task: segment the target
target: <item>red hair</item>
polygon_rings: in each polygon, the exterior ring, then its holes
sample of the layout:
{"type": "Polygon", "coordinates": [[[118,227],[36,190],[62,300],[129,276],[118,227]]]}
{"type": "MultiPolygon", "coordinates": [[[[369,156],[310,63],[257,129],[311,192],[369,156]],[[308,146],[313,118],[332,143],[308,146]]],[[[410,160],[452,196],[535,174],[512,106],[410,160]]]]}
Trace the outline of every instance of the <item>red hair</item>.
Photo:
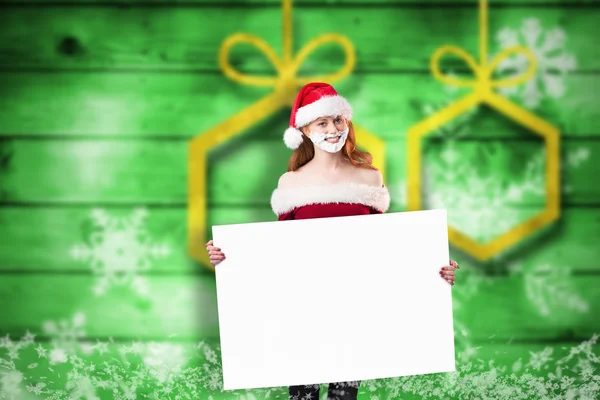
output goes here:
{"type": "MultiPolygon", "coordinates": [[[[370,153],[361,151],[357,148],[354,129],[352,122],[348,121],[349,132],[345,143],[341,151],[344,157],[357,167],[377,170],[372,164],[372,156],[370,153]]],[[[302,144],[293,151],[288,163],[288,171],[295,171],[313,159],[314,155],[314,145],[307,136],[303,134],[302,136],[303,140],[302,144]]]]}

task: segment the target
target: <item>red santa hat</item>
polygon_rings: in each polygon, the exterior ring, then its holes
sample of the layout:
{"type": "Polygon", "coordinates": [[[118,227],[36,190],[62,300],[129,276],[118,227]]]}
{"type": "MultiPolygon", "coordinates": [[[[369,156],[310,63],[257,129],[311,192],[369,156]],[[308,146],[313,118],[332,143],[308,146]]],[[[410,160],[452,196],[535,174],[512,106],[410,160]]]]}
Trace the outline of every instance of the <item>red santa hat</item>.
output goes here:
{"type": "Polygon", "coordinates": [[[303,135],[299,128],[308,124],[321,117],[329,117],[342,116],[348,120],[352,119],[352,108],[346,99],[339,95],[335,89],[329,84],[320,82],[312,82],[304,86],[299,92],[294,103],[291,113],[289,127],[284,134],[284,141],[287,147],[291,149],[297,149],[303,141],[303,135]]]}

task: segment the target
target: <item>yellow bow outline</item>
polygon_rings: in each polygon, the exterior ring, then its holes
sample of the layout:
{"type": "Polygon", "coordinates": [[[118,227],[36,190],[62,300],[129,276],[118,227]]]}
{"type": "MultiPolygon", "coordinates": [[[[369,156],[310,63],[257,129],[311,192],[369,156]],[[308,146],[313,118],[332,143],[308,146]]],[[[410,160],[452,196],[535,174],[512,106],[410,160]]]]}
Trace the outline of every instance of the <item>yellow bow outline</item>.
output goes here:
{"type": "MultiPolygon", "coordinates": [[[[232,35],[225,39],[219,50],[219,65],[223,73],[232,80],[245,85],[264,87],[274,87],[273,91],[229,118],[192,139],[189,146],[188,179],[188,246],[190,255],[195,259],[200,261],[210,269],[214,270],[203,245],[206,241],[206,229],[208,224],[207,211],[207,154],[213,149],[231,139],[253,125],[294,102],[297,87],[313,81],[331,82],[339,80],[349,75],[356,63],[355,51],[351,42],[341,35],[332,33],[322,35],[312,40],[301,49],[296,56],[292,58],[292,0],[283,0],[283,57],[279,58],[273,48],[263,40],[253,35],[242,33],[232,35]],[[345,53],[345,63],[338,72],[310,77],[298,77],[297,73],[304,61],[316,49],[331,42],[340,45],[345,53]],[[276,69],[276,76],[254,76],[241,73],[232,67],[229,62],[229,53],[234,46],[241,43],[251,45],[264,54],[276,69]]],[[[384,175],[385,154],[383,142],[370,133],[355,125],[357,136],[378,162],[377,166],[384,175]]]]}
{"type": "Polygon", "coordinates": [[[450,45],[441,47],[435,51],[432,57],[430,66],[433,76],[437,79],[446,84],[459,87],[474,87],[475,93],[481,98],[487,98],[491,92],[493,87],[506,87],[520,84],[529,80],[535,74],[537,66],[535,56],[532,51],[522,46],[515,46],[504,50],[495,56],[489,64],[487,61],[487,35],[488,29],[487,0],[479,0],[479,6],[480,30],[479,34],[480,44],[480,64],[477,65],[474,58],[464,50],[456,46],[450,45]],[[505,59],[515,54],[520,54],[526,57],[529,62],[527,71],[515,77],[497,80],[493,80],[491,76],[496,67],[505,59]],[[459,79],[443,74],[440,70],[440,58],[449,54],[453,54],[464,60],[475,74],[475,79],[459,79]]]}
{"type": "Polygon", "coordinates": [[[313,81],[333,82],[348,76],[356,64],[356,57],[354,48],[351,42],[341,35],[333,33],[324,34],[315,38],[305,45],[293,59],[292,56],[292,11],[291,0],[283,0],[283,58],[279,58],[273,48],[259,37],[244,33],[235,34],[227,38],[221,46],[219,54],[219,64],[221,69],[226,76],[234,81],[247,85],[266,87],[274,87],[276,91],[282,91],[287,94],[293,94],[297,87],[313,81]],[[300,77],[296,75],[305,59],[316,49],[328,43],[335,43],[341,46],[346,56],[345,64],[337,72],[318,76],[300,77]],[[255,76],[247,75],[239,72],[230,65],[228,57],[232,47],[241,43],[250,44],[264,54],[277,71],[277,77],[255,76]]]}
{"type": "Polygon", "coordinates": [[[532,78],[536,69],[536,60],[534,54],[528,49],[521,46],[512,47],[501,52],[493,58],[488,65],[487,58],[487,0],[479,0],[480,32],[479,30],[480,61],[478,65],[472,56],[462,49],[455,46],[443,46],[435,51],[431,60],[431,71],[435,78],[446,84],[459,87],[472,87],[474,90],[409,128],[408,132],[407,161],[407,207],[409,211],[420,210],[422,206],[421,185],[421,171],[422,161],[421,156],[422,138],[478,104],[484,103],[533,133],[543,138],[546,151],[546,205],[545,209],[529,219],[515,226],[487,243],[480,243],[454,227],[448,226],[449,242],[480,260],[485,261],[557,219],[560,214],[560,133],[558,128],[515,104],[495,92],[493,88],[510,86],[522,83],[532,78]],[[506,79],[493,80],[491,76],[498,64],[513,54],[520,54],[525,56],[529,62],[527,71],[518,76],[506,79]],[[474,73],[474,79],[459,79],[445,75],[440,72],[439,64],[441,56],[452,54],[464,60],[474,73]]]}

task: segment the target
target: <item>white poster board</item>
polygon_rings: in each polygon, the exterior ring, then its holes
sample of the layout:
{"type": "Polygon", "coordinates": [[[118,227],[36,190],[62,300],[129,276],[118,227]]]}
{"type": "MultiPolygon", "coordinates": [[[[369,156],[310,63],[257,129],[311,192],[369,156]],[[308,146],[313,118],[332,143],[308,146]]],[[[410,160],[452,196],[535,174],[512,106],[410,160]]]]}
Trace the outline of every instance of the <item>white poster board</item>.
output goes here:
{"type": "Polygon", "coordinates": [[[227,258],[215,267],[224,389],[231,390],[350,381],[455,371],[454,338],[451,287],[439,274],[440,268],[449,264],[446,210],[427,210],[410,212],[213,226],[214,245],[222,249],[227,258]]]}

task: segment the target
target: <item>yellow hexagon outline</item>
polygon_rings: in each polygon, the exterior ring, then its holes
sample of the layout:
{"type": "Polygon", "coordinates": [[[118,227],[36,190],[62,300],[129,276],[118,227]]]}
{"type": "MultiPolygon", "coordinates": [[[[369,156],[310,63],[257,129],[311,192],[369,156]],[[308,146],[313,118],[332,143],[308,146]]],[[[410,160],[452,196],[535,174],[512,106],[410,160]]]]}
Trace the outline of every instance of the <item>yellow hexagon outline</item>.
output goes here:
{"type": "Polygon", "coordinates": [[[489,90],[473,92],[408,129],[408,154],[407,207],[409,211],[421,210],[421,138],[430,132],[481,103],[485,103],[544,139],[546,147],[546,205],[544,210],[531,218],[519,224],[503,234],[486,243],[478,242],[449,225],[448,230],[450,243],[481,261],[485,261],[505,250],[531,234],[559,218],[560,212],[560,176],[559,129],[546,121],[512,103],[505,98],[489,90]]]}
{"type": "MultiPolygon", "coordinates": [[[[202,263],[209,269],[214,272],[214,268],[210,263],[209,258],[204,245],[207,241],[206,229],[207,225],[207,156],[208,152],[241,133],[248,128],[269,116],[288,106],[282,99],[287,93],[275,91],[216,126],[190,140],[188,147],[188,252],[193,259],[202,263]]],[[[354,123],[357,144],[372,154],[374,160],[373,164],[380,170],[385,180],[385,142],[358,125],[354,123]]]]}

